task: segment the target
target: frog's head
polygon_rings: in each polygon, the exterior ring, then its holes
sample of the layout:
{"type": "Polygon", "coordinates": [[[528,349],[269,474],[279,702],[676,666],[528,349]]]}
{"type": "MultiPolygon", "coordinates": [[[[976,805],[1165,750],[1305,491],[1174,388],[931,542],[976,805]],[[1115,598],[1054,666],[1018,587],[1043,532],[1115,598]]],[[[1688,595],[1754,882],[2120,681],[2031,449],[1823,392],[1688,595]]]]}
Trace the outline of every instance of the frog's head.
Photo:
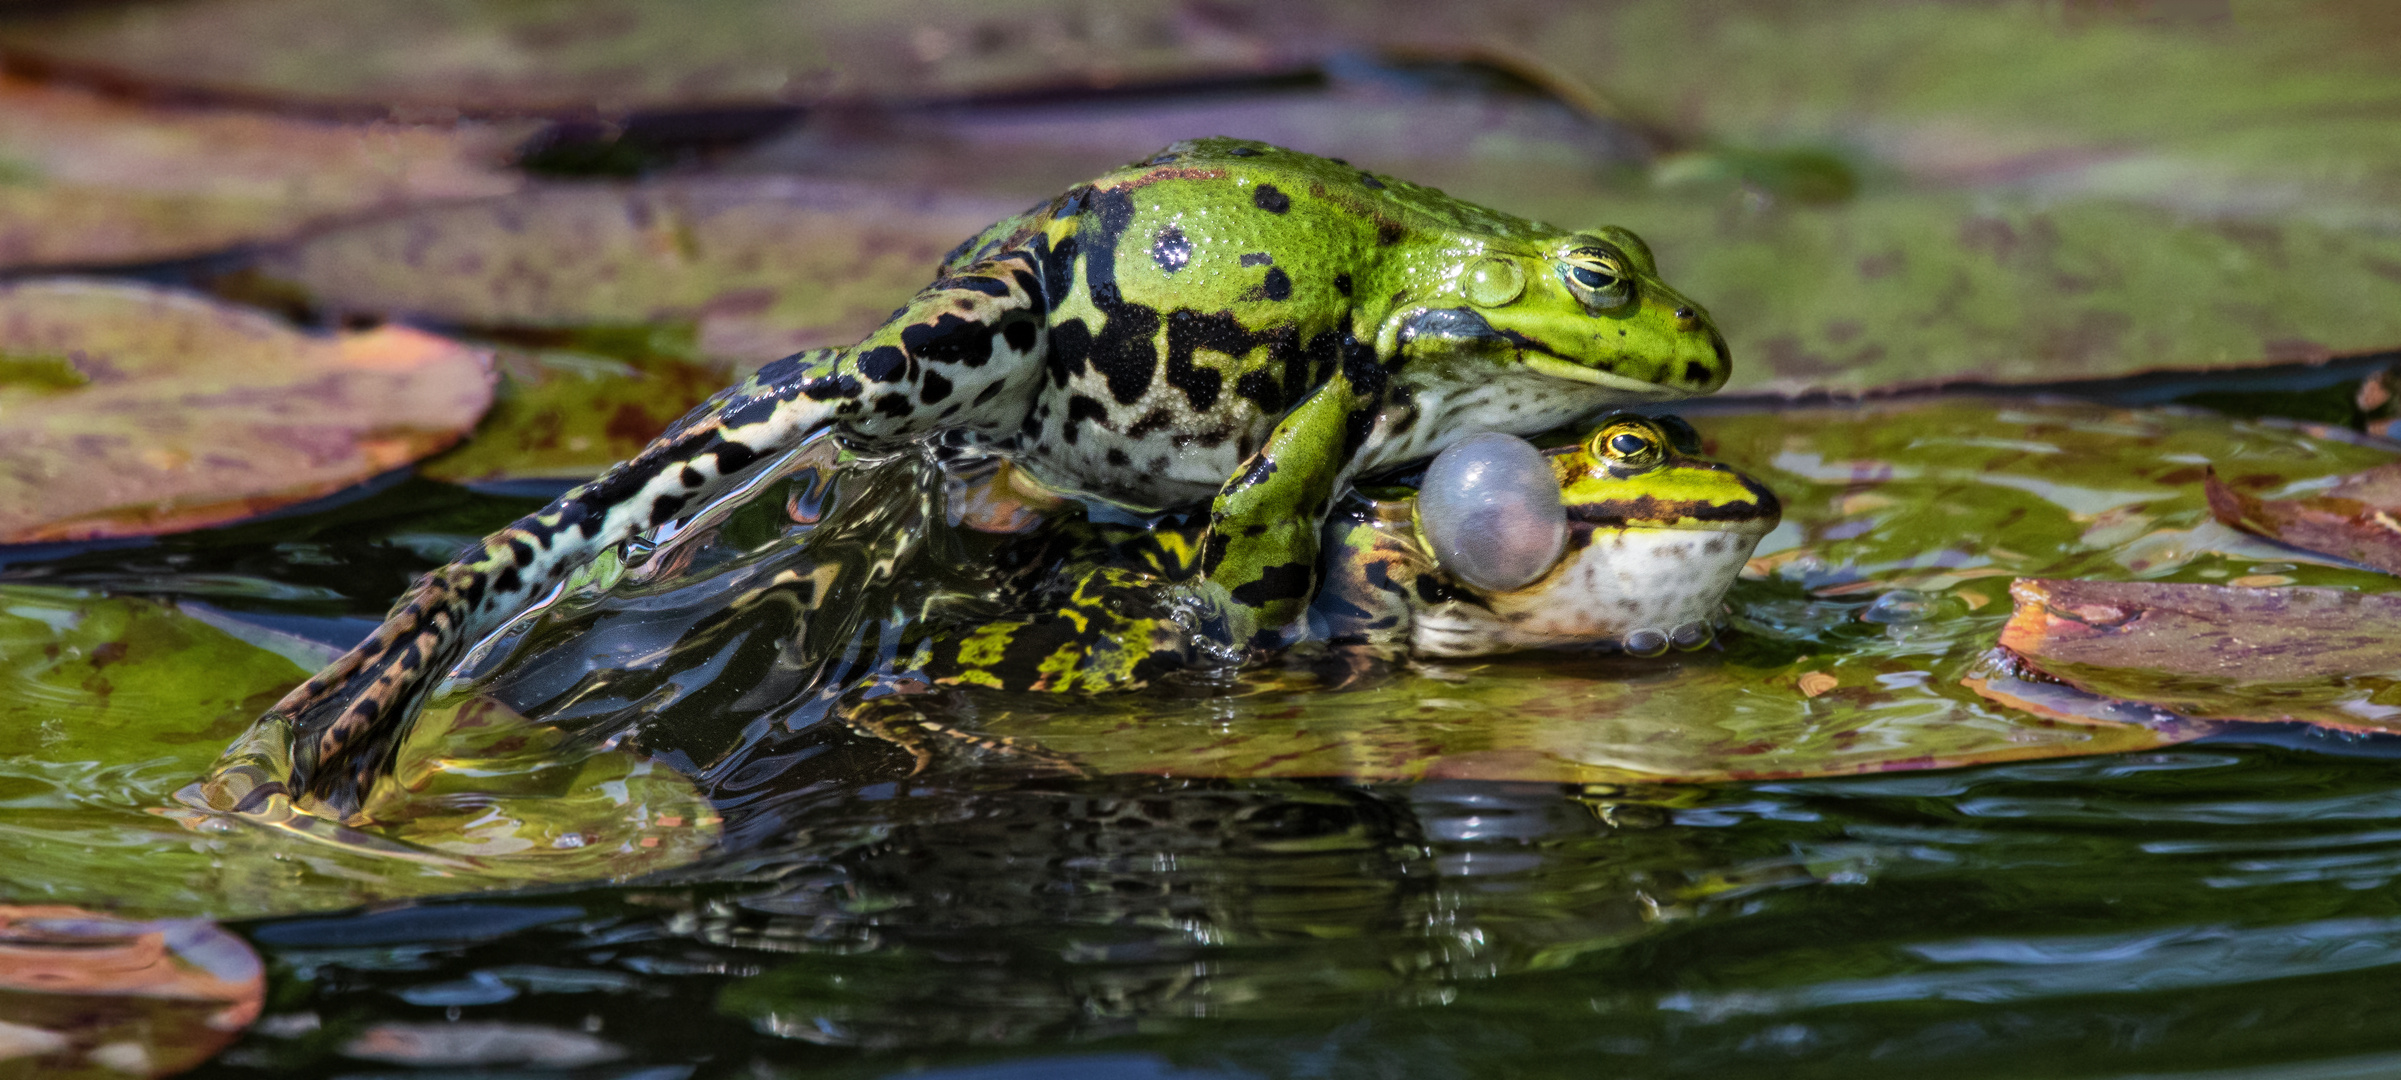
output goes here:
{"type": "Polygon", "coordinates": [[[1460,307],[1427,309],[1414,317],[1424,325],[1403,329],[1404,340],[1430,331],[1447,338],[1475,337],[1513,348],[1518,363],[1538,374],[1615,390],[1614,401],[1665,399],[1712,392],[1725,383],[1732,367],[1726,341],[1703,308],[1660,280],[1649,246],[1629,230],[1610,226],[1584,232],[1512,239],[1458,259],[1451,267],[1446,299],[1456,296],[1460,307]]]}
{"type": "Polygon", "coordinates": [[[1609,646],[1642,656],[1709,642],[1723,599],[1758,543],[1780,520],[1780,505],[1774,493],[1737,469],[1701,456],[1698,436],[1679,418],[1617,414],[1604,419],[1576,444],[1544,452],[1508,435],[1486,434],[1466,440],[1438,456],[1425,473],[1414,511],[1417,534],[1451,595],[1421,611],[1414,626],[1417,648],[1432,655],[1467,655],[1542,646],[1609,646]]]}

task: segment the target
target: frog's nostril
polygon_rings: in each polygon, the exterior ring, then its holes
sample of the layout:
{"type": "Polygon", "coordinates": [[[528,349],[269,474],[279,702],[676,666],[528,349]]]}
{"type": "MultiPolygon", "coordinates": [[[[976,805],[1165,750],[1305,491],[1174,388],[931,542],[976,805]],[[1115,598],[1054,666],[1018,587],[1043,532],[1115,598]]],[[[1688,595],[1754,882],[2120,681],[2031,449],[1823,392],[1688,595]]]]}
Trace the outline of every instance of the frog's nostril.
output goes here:
{"type": "Polygon", "coordinates": [[[1688,306],[1680,306],[1674,310],[1673,314],[1676,319],[1683,321],[1691,321],[1695,316],[1694,310],[1688,306]]]}

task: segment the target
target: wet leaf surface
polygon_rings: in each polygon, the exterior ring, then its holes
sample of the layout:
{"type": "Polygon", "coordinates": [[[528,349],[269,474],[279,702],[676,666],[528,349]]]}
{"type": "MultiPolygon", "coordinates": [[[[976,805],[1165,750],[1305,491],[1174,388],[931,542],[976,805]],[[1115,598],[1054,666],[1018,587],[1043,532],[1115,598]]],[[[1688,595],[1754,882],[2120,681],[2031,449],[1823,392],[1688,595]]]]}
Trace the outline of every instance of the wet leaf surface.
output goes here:
{"type": "Polygon", "coordinates": [[[426,462],[418,473],[431,479],[470,484],[540,481],[581,481],[638,452],[667,425],[732,380],[732,364],[699,362],[689,358],[690,347],[680,342],[663,349],[647,346],[647,340],[663,335],[642,334],[645,345],[629,351],[630,360],[570,347],[536,350],[505,348],[498,352],[499,383],[495,403],[468,442],[426,462]]]}
{"type": "Polygon", "coordinates": [[[474,704],[431,711],[404,752],[406,781],[381,794],[386,827],[344,831],[288,816],[262,828],[176,806],[176,791],[201,772],[305,671],[293,660],[152,601],[21,586],[0,586],[0,857],[9,867],[0,895],[9,902],[107,904],[120,911],[239,916],[346,906],[368,900],[544,880],[606,878],[682,861],[713,841],[715,819],[687,782],[640,760],[598,748],[562,746],[554,730],[497,719],[474,704]]]}
{"type": "Polygon", "coordinates": [[[2263,498],[2235,490],[2211,475],[2207,488],[2213,512],[2220,522],[2290,545],[2394,573],[2401,573],[2401,528],[2393,516],[2401,511],[2401,466],[2382,466],[2340,478],[2330,485],[2313,485],[2293,498],[2263,498]]]}
{"type": "Polygon", "coordinates": [[[267,987],[260,959],[243,940],[203,919],[132,920],[73,906],[0,906],[0,1063],[14,1076],[50,1079],[174,1075],[208,1060],[259,1015],[267,987]]]}
{"type": "Polygon", "coordinates": [[[2010,586],[2017,610],[1999,635],[1999,644],[2040,674],[2103,697],[2135,702],[2191,718],[2312,723],[2344,730],[2401,733],[2401,643],[2401,596],[2322,588],[2243,588],[2185,583],[2066,581],[2023,578],[2010,586]]]}
{"type": "Polygon", "coordinates": [[[204,527],[321,496],[414,461],[458,440],[490,403],[489,376],[483,351],[399,326],[328,336],[305,335],[269,316],[175,291],[95,280],[55,279],[0,286],[0,345],[19,377],[0,382],[0,461],[0,544],[145,535],[204,527]]]}
{"type": "Polygon", "coordinates": [[[0,78],[0,267],[69,266],[143,262],[208,254],[240,244],[280,241],[330,219],[389,211],[413,204],[496,195],[516,189],[523,181],[503,168],[512,145],[526,136],[525,125],[418,127],[394,123],[336,124],[229,110],[148,107],[79,90],[0,78]]]}

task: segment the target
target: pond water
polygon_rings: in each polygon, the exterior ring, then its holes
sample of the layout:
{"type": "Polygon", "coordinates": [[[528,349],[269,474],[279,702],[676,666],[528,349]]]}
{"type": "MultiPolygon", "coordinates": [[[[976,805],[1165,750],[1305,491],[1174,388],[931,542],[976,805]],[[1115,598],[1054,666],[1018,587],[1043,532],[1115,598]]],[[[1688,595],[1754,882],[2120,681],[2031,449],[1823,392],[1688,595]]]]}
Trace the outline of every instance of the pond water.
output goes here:
{"type": "Polygon", "coordinates": [[[597,575],[490,647],[430,710],[378,815],[407,822],[354,834],[291,818],[274,827],[180,813],[173,795],[330,646],[362,636],[405,578],[532,504],[412,479],[274,520],[145,543],[0,552],[0,900],[218,916],[261,951],[271,970],[266,1017],[200,1075],[1051,1077],[1826,1076],[2356,1077],[2401,1073],[2389,985],[2401,964],[2401,740],[2280,725],[2109,727],[2043,721],[1985,701],[1960,681],[1980,671],[2018,575],[2393,589],[2395,579],[2278,547],[2213,524],[2199,488],[2204,469],[2268,495],[2390,460],[2396,447],[2334,429],[2131,400],[2307,401],[2322,372],[2259,388],[2237,380],[2115,389],[2113,401],[1963,396],[1861,404],[1714,403],[1685,410],[1719,456],[1761,477],[1786,500],[1786,518],[1735,592],[1723,647],[1663,661],[1556,656],[1425,666],[1364,692],[1325,694],[1295,671],[1083,702],[981,693],[942,700],[949,721],[1076,764],[1070,773],[1004,755],[912,773],[908,755],[839,723],[838,691],[885,663],[911,620],[977,610],[977,544],[920,462],[803,463],[717,515],[597,575]],[[778,571],[888,567],[810,615],[727,603],[778,571]]]}

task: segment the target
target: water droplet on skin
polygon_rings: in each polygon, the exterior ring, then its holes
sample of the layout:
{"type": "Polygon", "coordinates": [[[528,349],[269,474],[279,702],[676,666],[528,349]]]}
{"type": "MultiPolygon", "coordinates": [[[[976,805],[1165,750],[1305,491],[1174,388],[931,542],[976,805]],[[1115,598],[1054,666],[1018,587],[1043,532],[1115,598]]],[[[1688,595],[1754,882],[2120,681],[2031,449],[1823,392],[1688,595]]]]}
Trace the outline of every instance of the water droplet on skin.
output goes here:
{"type": "Polygon", "coordinates": [[[1520,589],[1548,572],[1565,549],[1566,521],[1556,478],[1547,460],[1529,442],[1509,435],[1487,432],[1462,441],[1435,457],[1423,478],[1417,505],[1419,525],[1443,569],[1473,588],[1488,592],[1520,589]]]}

